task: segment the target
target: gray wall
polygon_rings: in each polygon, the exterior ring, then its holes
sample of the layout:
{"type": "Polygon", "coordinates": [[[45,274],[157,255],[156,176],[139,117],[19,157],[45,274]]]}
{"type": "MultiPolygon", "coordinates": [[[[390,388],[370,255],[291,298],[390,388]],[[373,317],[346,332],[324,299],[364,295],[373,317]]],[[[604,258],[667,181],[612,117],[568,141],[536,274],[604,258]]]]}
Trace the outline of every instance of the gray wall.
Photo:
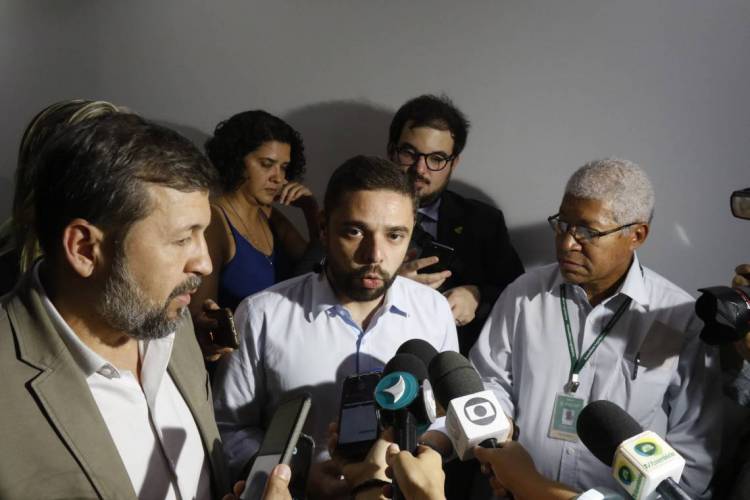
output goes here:
{"type": "Polygon", "coordinates": [[[56,100],[75,97],[107,99],[174,127],[201,143],[219,120],[243,109],[263,108],[284,117],[303,132],[308,148],[310,185],[321,196],[327,175],[338,162],[355,153],[383,154],[390,115],[404,100],[424,92],[447,92],[470,117],[474,125],[461,166],[454,175],[456,190],[495,203],[504,210],[515,242],[528,266],[552,260],[552,239],[543,219],[557,210],[565,180],[577,166],[592,158],[614,155],[640,162],[653,178],[657,195],[657,211],[652,234],[641,253],[641,261],[691,291],[702,285],[728,283],[734,265],[749,260],[750,222],[732,219],[727,205],[730,191],[750,185],[750,102],[746,96],[750,75],[750,1],[627,0],[439,2],[335,1],[210,2],[160,1],[103,2],[18,0],[0,2],[0,99],[4,117],[0,126],[0,216],[8,215],[17,145],[24,126],[37,110],[56,100]]]}

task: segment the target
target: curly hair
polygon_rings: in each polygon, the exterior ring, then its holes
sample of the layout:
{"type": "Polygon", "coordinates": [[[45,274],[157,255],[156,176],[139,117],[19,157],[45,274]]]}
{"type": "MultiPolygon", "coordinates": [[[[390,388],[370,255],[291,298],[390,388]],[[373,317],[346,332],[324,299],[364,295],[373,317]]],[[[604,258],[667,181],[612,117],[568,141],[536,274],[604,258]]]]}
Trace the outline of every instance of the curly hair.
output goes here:
{"type": "Polygon", "coordinates": [[[206,154],[218,172],[224,192],[229,193],[239,188],[245,178],[245,169],[244,158],[266,142],[275,141],[289,145],[291,150],[290,161],[286,171],[286,179],[290,181],[300,179],[305,171],[304,145],[301,134],[281,119],[262,110],[240,112],[216,126],[213,137],[209,138],[205,145],[206,154]]]}

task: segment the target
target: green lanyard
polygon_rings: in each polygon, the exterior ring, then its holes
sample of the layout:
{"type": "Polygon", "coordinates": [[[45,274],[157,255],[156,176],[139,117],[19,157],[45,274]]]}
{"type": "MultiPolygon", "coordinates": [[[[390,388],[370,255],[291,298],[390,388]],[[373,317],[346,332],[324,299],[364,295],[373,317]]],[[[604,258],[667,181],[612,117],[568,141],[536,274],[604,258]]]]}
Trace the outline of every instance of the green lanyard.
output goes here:
{"type": "Polygon", "coordinates": [[[564,321],[567,342],[571,363],[571,367],[569,377],[569,387],[571,392],[576,392],[579,385],[579,374],[594,352],[609,333],[633,300],[629,297],[625,300],[617,310],[601,332],[585,352],[579,357],[577,356],[575,344],[572,334],[566,300],[566,289],[564,284],[560,284],[560,297],[561,309],[564,321]]]}

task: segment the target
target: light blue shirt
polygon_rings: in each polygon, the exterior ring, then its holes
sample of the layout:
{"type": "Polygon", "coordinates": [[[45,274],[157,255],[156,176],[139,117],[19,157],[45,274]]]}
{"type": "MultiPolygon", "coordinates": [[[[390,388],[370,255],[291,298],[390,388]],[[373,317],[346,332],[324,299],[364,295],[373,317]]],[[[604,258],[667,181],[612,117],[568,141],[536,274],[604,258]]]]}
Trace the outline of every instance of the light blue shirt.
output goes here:
{"type": "Polygon", "coordinates": [[[349,375],[380,370],[404,341],[414,338],[423,338],[440,351],[459,350],[455,325],[447,300],[435,290],[408,279],[397,277],[385,295],[383,303],[374,314],[366,330],[362,330],[336,298],[325,275],[311,273],[280,283],[241,302],[235,314],[235,320],[241,339],[239,349],[222,361],[214,379],[214,399],[217,421],[230,467],[236,474],[258,449],[269,420],[281,399],[293,393],[304,391],[312,395],[312,407],[303,431],[315,438],[318,460],[326,459],[327,429],[329,423],[337,420],[343,380],[349,375]]]}
{"type": "MultiPolygon", "coordinates": [[[[574,393],[588,402],[604,399],[614,402],[626,411],[646,429],[654,431],[666,439],[687,462],[681,483],[691,497],[705,497],[719,451],[721,428],[721,392],[717,354],[698,339],[701,326],[694,313],[694,299],[683,290],[649,269],[641,267],[636,256],[621,287],[613,296],[592,308],[582,287],[567,283],[567,304],[578,355],[590,346],[617,309],[629,296],[632,303],[580,372],[580,388],[574,393]],[[635,374],[637,356],[641,360],[635,374]]],[[[559,287],[563,281],[556,263],[533,270],[521,276],[501,294],[471,353],[471,359],[487,387],[495,391],[506,413],[514,418],[520,427],[520,441],[530,453],[541,474],[581,490],[601,486],[617,489],[609,468],[592,455],[583,444],[548,438],[555,395],[563,391],[569,377],[570,363],[561,310],[559,287]]]]}

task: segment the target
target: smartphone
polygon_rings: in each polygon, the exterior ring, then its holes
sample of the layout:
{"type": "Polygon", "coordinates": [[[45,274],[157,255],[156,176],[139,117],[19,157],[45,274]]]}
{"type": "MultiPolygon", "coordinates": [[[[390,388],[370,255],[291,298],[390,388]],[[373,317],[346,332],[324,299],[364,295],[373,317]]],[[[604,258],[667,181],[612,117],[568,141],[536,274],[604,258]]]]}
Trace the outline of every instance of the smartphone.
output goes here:
{"type": "Polygon", "coordinates": [[[295,500],[300,500],[305,498],[309,472],[315,446],[313,438],[307,434],[301,433],[292,454],[290,465],[292,472],[289,488],[290,493],[295,500]]]}
{"type": "Polygon", "coordinates": [[[345,379],[343,384],[339,418],[339,431],[336,453],[350,460],[362,460],[377,439],[379,432],[379,423],[377,407],[374,397],[375,388],[381,377],[381,372],[371,372],[363,374],[350,376],[345,379]]]}
{"type": "Polygon", "coordinates": [[[213,335],[212,340],[214,344],[235,349],[239,348],[239,337],[235,325],[232,312],[229,308],[223,308],[219,309],[204,311],[207,317],[218,322],[218,327],[212,330],[213,335]]]}
{"type": "Polygon", "coordinates": [[[302,394],[281,404],[275,412],[266,431],[259,451],[247,476],[245,489],[241,495],[239,500],[252,500],[261,499],[267,480],[275,466],[282,463],[289,465],[311,405],[311,397],[307,394],[302,394]]]}
{"type": "Polygon", "coordinates": [[[455,257],[455,250],[451,247],[432,240],[423,246],[420,258],[423,258],[432,256],[436,256],[440,259],[437,263],[420,270],[419,273],[432,273],[441,272],[449,269],[452,264],[455,257]]]}

